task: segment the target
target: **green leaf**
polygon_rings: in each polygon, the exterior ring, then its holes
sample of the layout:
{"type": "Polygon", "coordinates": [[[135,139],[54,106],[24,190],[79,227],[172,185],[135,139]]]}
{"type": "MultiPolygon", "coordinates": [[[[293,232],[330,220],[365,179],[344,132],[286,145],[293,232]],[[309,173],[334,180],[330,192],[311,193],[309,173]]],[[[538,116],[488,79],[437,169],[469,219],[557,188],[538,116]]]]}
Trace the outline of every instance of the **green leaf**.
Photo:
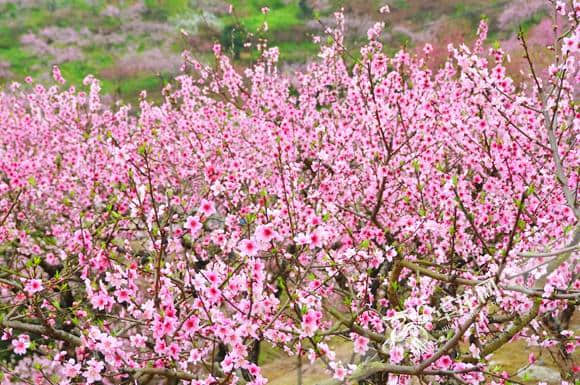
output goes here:
{"type": "Polygon", "coordinates": [[[416,172],[419,172],[420,168],[420,162],[416,159],[412,161],[412,163],[413,167],[416,172]]]}
{"type": "Polygon", "coordinates": [[[286,285],[285,287],[284,279],[282,277],[278,277],[277,282],[279,286],[283,289],[285,289],[286,285]]]}
{"type": "Polygon", "coordinates": [[[254,213],[251,213],[247,214],[245,218],[247,223],[253,223],[256,218],[256,214],[254,213]]]}

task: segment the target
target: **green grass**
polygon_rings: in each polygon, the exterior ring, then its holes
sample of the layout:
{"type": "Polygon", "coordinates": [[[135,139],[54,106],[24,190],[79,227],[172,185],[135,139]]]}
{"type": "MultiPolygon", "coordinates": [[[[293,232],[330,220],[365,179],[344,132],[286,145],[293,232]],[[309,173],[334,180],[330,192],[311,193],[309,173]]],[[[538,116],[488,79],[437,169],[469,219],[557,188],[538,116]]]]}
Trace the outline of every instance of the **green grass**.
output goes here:
{"type": "Polygon", "coordinates": [[[274,1],[253,0],[243,1],[238,0],[232,2],[234,9],[233,15],[228,15],[222,18],[224,25],[234,24],[240,21],[249,32],[254,32],[267,21],[269,31],[274,32],[280,30],[290,29],[305,22],[297,0],[284,5],[280,0],[274,1]],[[266,6],[271,10],[266,15],[262,14],[261,9],[266,6]]]}
{"type": "MultiPolygon", "coordinates": [[[[457,3],[455,7],[452,17],[459,19],[468,19],[472,22],[476,22],[480,20],[482,16],[481,12],[475,7],[471,5],[463,3],[457,3]]],[[[476,25],[478,24],[473,24],[476,25]]]]}
{"type": "MultiPolygon", "coordinates": [[[[125,8],[133,5],[137,0],[38,0],[33,7],[23,8],[13,3],[0,5],[0,60],[11,63],[10,69],[18,82],[28,75],[38,78],[40,74],[48,74],[55,58],[37,56],[20,44],[20,37],[26,33],[36,33],[48,26],[70,27],[78,31],[85,27],[94,32],[107,33],[122,33],[123,21],[116,17],[105,17],[100,13],[109,5],[125,8]]],[[[316,56],[319,47],[311,42],[307,23],[314,18],[313,14],[301,9],[300,0],[226,0],[234,6],[234,15],[218,14],[216,26],[204,29],[199,38],[219,41],[223,29],[240,22],[248,32],[255,33],[266,20],[269,30],[254,35],[267,38],[270,46],[278,46],[280,50],[280,61],[293,63],[306,61],[316,56]],[[267,6],[271,11],[266,15],[262,14],[261,8],[267,6]]],[[[451,16],[450,24],[470,24],[474,34],[482,12],[490,12],[490,40],[508,38],[514,31],[500,30],[494,23],[494,19],[511,0],[472,0],[468,2],[440,2],[436,0],[417,8],[418,0],[389,0],[395,15],[398,9],[405,18],[394,22],[411,22],[411,29],[438,19],[443,13],[451,16]]],[[[123,43],[104,46],[98,42],[81,47],[84,56],[82,60],[63,63],[61,69],[69,84],[79,85],[83,78],[90,73],[101,78],[104,69],[117,66],[118,60],[129,52],[128,47],[134,47],[138,53],[156,46],[148,36],[130,34],[125,36],[123,43]]],[[[200,12],[194,0],[144,0],[148,10],[142,16],[144,21],[171,23],[187,14],[200,12]]],[[[102,79],[103,91],[111,93],[126,100],[134,100],[142,89],[148,89],[152,95],[161,88],[161,80],[153,75],[142,74],[132,78],[120,80],[102,79]]],[[[333,12],[341,7],[359,7],[358,12],[370,12],[386,2],[378,0],[330,0],[331,7],[321,11],[321,15],[331,16],[333,12]]],[[[384,48],[389,53],[397,52],[406,42],[407,47],[413,47],[413,43],[405,34],[395,34],[384,48]]],[[[175,52],[191,48],[175,34],[175,38],[170,38],[165,45],[168,51],[175,52]]],[[[351,37],[345,43],[352,55],[358,56],[357,48],[367,40],[364,34],[359,37],[351,37]]],[[[258,51],[243,49],[239,64],[249,65],[257,59],[258,51]]],[[[539,12],[522,23],[522,28],[526,33],[544,17],[545,13],[539,12]]],[[[202,61],[211,62],[213,57],[209,50],[197,54],[202,61]]]]}
{"type": "Polygon", "coordinates": [[[54,19],[51,12],[45,8],[34,8],[26,11],[24,18],[21,23],[21,28],[24,30],[31,30],[35,31],[45,26],[53,23],[54,19]]]}
{"type": "Polygon", "coordinates": [[[303,21],[300,17],[301,12],[299,8],[296,4],[291,4],[286,7],[275,9],[271,9],[269,13],[265,15],[259,13],[242,19],[241,22],[250,32],[256,31],[266,20],[269,30],[273,32],[278,30],[287,29],[303,23],[303,21]]]}
{"type": "MultiPolygon", "coordinates": [[[[281,0],[233,0],[228,2],[234,6],[235,12],[242,15],[249,16],[255,14],[260,13],[262,7],[267,7],[273,10],[283,8],[286,6],[283,1],[281,0]]],[[[290,2],[287,6],[296,6],[298,1],[294,0],[295,1],[290,2]]]]}
{"type": "Polygon", "coordinates": [[[9,48],[0,49],[0,59],[7,61],[11,64],[10,70],[22,78],[28,75],[33,75],[31,68],[33,65],[41,63],[40,59],[35,55],[25,50],[18,46],[13,46],[9,48]]]}
{"type": "Polygon", "coordinates": [[[0,49],[7,49],[14,48],[18,40],[20,34],[20,30],[16,29],[17,28],[5,27],[0,25],[0,49]]]}
{"type": "Polygon", "coordinates": [[[145,4],[149,12],[148,16],[155,19],[166,21],[168,18],[186,11],[190,9],[188,0],[145,0],[145,4]]]}
{"type": "Polygon", "coordinates": [[[394,8],[399,9],[404,9],[409,8],[409,4],[408,4],[407,0],[394,0],[393,4],[394,8]]]}
{"type": "Polygon", "coordinates": [[[143,90],[157,90],[161,89],[163,85],[161,79],[155,76],[144,76],[140,77],[133,77],[122,81],[113,86],[116,92],[120,93],[123,100],[134,100],[138,97],[139,93],[143,90]]]}
{"type": "Polygon", "coordinates": [[[279,47],[280,53],[280,60],[286,62],[306,62],[307,59],[317,54],[319,50],[319,46],[308,40],[304,41],[298,42],[281,42],[277,44],[271,44],[279,47]]]}
{"type": "Polygon", "coordinates": [[[70,84],[78,85],[82,84],[82,80],[89,74],[95,74],[96,70],[95,67],[89,64],[88,61],[83,60],[81,61],[72,61],[64,63],[59,66],[61,70],[63,76],[67,81],[70,84]]]}

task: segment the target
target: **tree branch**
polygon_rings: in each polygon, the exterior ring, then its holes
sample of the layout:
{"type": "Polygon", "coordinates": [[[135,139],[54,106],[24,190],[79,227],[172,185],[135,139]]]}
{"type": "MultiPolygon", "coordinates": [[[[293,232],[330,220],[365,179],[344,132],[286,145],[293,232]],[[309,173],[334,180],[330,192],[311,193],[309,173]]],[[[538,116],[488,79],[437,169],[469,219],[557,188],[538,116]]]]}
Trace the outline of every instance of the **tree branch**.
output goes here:
{"type": "Polygon", "coordinates": [[[74,346],[82,346],[82,339],[74,335],[61,330],[52,328],[52,329],[42,325],[32,324],[22,322],[18,321],[10,321],[4,320],[0,322],[0,326],[7,328],[12,328],[21,331],[35,334],[43,336],[47,336],[55,338],[66,342],[74,346]]]}

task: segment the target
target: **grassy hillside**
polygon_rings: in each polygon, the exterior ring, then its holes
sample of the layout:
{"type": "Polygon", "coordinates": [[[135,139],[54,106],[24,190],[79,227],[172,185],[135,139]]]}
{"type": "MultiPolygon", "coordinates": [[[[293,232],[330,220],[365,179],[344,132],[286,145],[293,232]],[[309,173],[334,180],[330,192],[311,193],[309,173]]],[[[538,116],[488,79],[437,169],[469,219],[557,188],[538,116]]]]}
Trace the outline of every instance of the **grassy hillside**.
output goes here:
{"type": "Polygon", "coordinates": [[[210,60],[211,45],[220,41],[236,61],[245,65],[257,57],[254,47],[243,47],[244,43],[264,39],[280,47],[282,63],[293,65],[303,63],[316,54],[316,46],[312,43],[311,36],[320,33],[324,24],[332,23],[332,12],[342,8],[346,11],[350,46],[356,49],[366,36],[366,30],[377,20],[387,21],[387,50],[394,51],[402,46],[413,47],[425,41],[438,41],[442,48],[449,42],[472,38],[479,19],[484,16],[490,20],[491,39],[510,41],[518,25],[530,30],[544,19],[543,1],[529,0],[472,0],[468,1],[446,0],[391,0],[387,1],[357,0],[235,0],[228,2],[220,0],[0,0],[0,84],[30,76],[41,80],[47,78],[52,65],[58,63],[67,81],[78,85],[87,74],[93,74],[102,79],[104,91],[115,98],[132,101],[141,89],[159,90],[173,74],[179,72],[181,50],[188,49],[203,60],[210,60]],[[392,13],[385,16],[378,13],[378,8],[386,2],[391,6],[392,13]],[[266,16],[260,11],[265,5],[270,11],[266,16]],[[227,12],[231,2],[233,13],[227,12]]]}

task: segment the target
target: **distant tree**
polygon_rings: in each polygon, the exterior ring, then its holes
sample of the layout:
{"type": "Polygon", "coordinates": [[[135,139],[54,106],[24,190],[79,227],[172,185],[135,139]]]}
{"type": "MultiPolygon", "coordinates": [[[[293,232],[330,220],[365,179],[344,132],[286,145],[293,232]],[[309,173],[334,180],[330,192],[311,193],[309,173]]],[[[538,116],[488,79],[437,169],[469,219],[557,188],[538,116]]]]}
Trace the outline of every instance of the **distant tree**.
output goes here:
{"type": "Polygon", "coordinates": [[[222,45],[226,51],[230,52],[235,59],[239,59],[242,50],[247,33],[245,27],[239,23],[226,26],[222,32],[220,41],[222,45]]]}
{"type": "Polygon", "coordinates": [[[309,5],[307,0],[300,0],[299,3],[299,7],[301,11],[302,17],[307,18],[312,16],[313,12],[313,10],[311,6],[309,5]]]}

